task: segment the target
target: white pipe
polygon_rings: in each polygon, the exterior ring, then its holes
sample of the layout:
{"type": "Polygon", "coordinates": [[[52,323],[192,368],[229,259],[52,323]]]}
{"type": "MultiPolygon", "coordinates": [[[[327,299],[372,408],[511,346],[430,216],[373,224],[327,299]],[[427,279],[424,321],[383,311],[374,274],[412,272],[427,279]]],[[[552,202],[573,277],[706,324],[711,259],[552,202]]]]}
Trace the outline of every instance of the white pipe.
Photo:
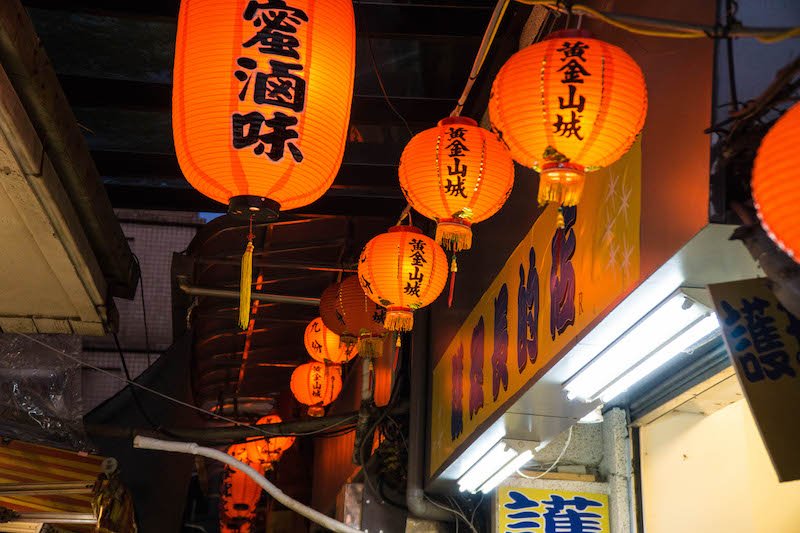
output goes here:
{"type": "Polygon", "coordinates": [[[141,436],[135,436],[133,444],[135,448],[167,451],[202,456],[217,460],[243,472],[251,478],[272,497],[286,507],[298,513],[312,521],[332,531],[343,533],[364,533],[363,531],[351,527],[317,511],[301,503],[285,494],[277,487],[248,465],[237,460],[226,453],[215,449],[202,447],[195,443],[191,443],[168,441],[141,436]]]}

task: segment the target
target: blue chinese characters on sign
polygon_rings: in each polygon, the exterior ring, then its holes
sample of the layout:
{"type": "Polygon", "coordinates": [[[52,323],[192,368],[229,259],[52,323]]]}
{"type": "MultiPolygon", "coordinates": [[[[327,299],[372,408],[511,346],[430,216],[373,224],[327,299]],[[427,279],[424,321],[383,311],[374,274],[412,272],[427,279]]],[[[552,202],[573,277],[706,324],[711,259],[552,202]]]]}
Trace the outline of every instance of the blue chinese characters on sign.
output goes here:
{"type": "Polygon", "coordinates": [[[504,533],[600,533],[604,531],[602,519],[603,515],[598,512],[606,508],[602,501],[577,495],[568,498],[558,494],[550,493],[546,496],[536,499],[516,490],[510,490],[508,496],[510,500],[503,504],[504,524],[504,533]]]}
{"type": "MultiPolygon", "coordinates": [[[[724,313],[722,320],[734,343],[733,348],[736,353],[735,358],[745,378],[752,383],[766,380],[776,381],[786,377],[794,378],[798,375],[793,365],[793,359],[800,364],[800,354],[789,354],[775,320],[770,314],[771,303],[758,297],[742,299],[737,303],[723,299],[721,306],[724,313]]],[[[796,338],[800,329],[795,318],[782,307],[778,305],[778,309],[789,317],[789,325],[785,331],[796,338]]]]}

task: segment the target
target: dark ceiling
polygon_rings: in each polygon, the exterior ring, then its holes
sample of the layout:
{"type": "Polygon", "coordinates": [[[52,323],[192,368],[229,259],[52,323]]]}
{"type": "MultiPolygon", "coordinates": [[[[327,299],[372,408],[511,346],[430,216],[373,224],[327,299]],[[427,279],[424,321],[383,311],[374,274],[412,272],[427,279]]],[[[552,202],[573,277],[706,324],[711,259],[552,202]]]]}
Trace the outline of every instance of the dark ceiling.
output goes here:
{"type": "MultiPolygon", "coordinates": [[[[24,0],[81,127],[114,207],[220,211],[224,207],[198,194],[185,180],[176,161],[171,130],[171,87],[178,0],[24,0]]],[[[370,57],[366,36],[370,36],[375,61],[393,104],[417,133],[451,112],[466,80],[495,2],[491,0],[426,0],[422,2],[363,1],[355,4],[358,33],[356,74],[351,126],[357,130],[360,142],[349,142],[340,171],[331,189],[316,203],[300,210],[304,214],[397,217],[405,205],[398,185],[396,167],[409,133],[381,95],[370,57]]]]}

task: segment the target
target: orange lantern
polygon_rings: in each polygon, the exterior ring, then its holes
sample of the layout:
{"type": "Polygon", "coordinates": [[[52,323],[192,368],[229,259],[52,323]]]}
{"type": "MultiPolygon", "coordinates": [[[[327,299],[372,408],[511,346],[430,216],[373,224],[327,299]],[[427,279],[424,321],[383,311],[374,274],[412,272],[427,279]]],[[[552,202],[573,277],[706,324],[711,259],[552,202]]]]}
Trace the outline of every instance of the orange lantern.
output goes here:
{"type": "Polygon", "coordinates": [[[255,519],[257,506],[262,494],[262,488],[242,471],[226,467],[222,479],[220,506],[220,531],[224,533],[249,533],[252,529],[252,524],[255,519]]]}
{"type": "Polygon", "coordinates": [[[333,402],[341,392],[342,386],[341,367],[337,365],[330,365],[318,362],[310,362],[297,367],[291,376],[290,387],[296,399],[301,403],[309,406],[308,414],[315,417],[324,416],[324,407],[333,402]]]}
{"type": "MultiPolygon", "coordinates": [[[[258,470],[267,470],[271,468],[273,464],[279,461],[283,453],[291,447],[295,441],[295,437],[289,436],[276,436],[274,437],[256,437],[248,438],[246,442],[233,445],[228,449],[228,453],[235,458],[252,466],[258,470]]],[[[257,425],[276,424],[281,423],[282,419],[277,415],[266,415],[257,421],[257,425]]]]}
{"type": "Polygon", "coordinates": [[[437,221],[436,240],[445,250],[459,251],[469,249],[472,243],[471,225],[487,219],[493,215],[502,207],[512,190],[514,175],[513,161],[507,149],[494,134],[479,127],[473,119],[461,117],[451,117],[439,121],[438,126],[415,135],[404,149],[399,168],[401,190],[412,207],[425,216],[437,221]]]}
{"type": "Polygon", "coordinates": [[[325,325],[340,335],[343,342],[354,342],[358,339],[358,351],[362,356],[371,357],[376,357],[381,355],[383,340],[386,330],[383,326],[386,310],[368,298],[360,284],[358,276],[351,276],[331,286],[324,291],[320,301],[320,314],[325,325]]]}
{"type": "Polygon", "coordinates": [[[173,131],[178,162],[188,181],[204,195],[228,205],[232,214],[260,215],[266,219],[277,215],[278,209],[291,209],[311,204],[329,188],[339,170],[347,137],[355,64],[355,27],[352,1],[348,0],[258,2],[253,0],[182,0],[179,13],[173,83],[173,131]]]}
{"type": "Polygon", "coordinates": [[[322,319],[318,317],[311,321],[306,328],[304,336],[304,342],[306,349],[311,357],[317,361],[323,363],[342,364],[348,362],[356,356],[358,352],[357,348],[354,343],[347,344],[340,341],[340,336],[335,333],[325,326],[322,319]]]}
{"type": "Polygon", "coordinates": [[[441,247],[432,239],[423,234],[419,229],[411,226],[394,226],[386,233],[378,235],[369,241],[362,252],[359,260],[358,271],[359,279],[364,293],[375,302],[387,308],[384,326],[391,331],[410,331],[413,326],[413,311],[430,304],[440,295],[447,281],[448,267],[446,255],[441,247]]]}
{"type": "Polygon", "coordinates": [[[770,129],[762,140],[755,159],[751,186],[753,199],[761,224],[774,242],[797,262],[800,262],[800,218],[797,205],[800,200],[800,188],[793,177],[797,174],[796,136],[800,128],[800,105],[794,105],[770,129]]]}
{"type": "Polygon", "coordinates": [[[567,206],[577,205],[582,193],[586,172],[607,166],[620,158],[630,147],[643,126],[647,108],[647,94],[643,74],[634,60],[620,48],[591,37],[591,33],[584,30],[564,30],[552,34],[543,41],[532,45],[514,54],[501,69],[493,84],[489,107],[492,126],[509,148],[514,159],[521,164],[536,169],[540,175],[538,203],[554,202],[567,206]]]}

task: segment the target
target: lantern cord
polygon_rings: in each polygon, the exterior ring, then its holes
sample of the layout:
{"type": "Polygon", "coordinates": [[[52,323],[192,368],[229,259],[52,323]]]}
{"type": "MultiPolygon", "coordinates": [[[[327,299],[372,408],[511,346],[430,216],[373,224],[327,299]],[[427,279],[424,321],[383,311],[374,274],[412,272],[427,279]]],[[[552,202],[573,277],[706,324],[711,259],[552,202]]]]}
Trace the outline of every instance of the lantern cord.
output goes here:
{"type": "MultiPolygon", "coordinates": [[[[765,43],[773,43],[800,36],[800,27],[766,28],[759,28],[740,26],[726,27],[691,24],[685,22],[614,13],[601,11],[582,4],[571,4],[571,11],[576,14],[589,16],[634,34],[657,37],[691,39],[707,37],[717,39],[723,39],[739,37],[751,37],[765,43]]],[[[560,1],[553,0],[515,0],[526,5],[538,5],[555,9],[562,12],[567,12],[560,1]]]]}
{"type": "MultiPolygon", "coordinates": [[[[241,428],[250,429],[267,437],[280,436],[293,436],[297,437],[315,435],[325,432],[333,428],[355,421],[358,418],[356,414],[340,420],[333,424],[317,430],[299,433],[288,434],[271,432],[256,426],[238,421],[188,403],[136,382],[128,377],[121,377],[115,372],[90,364],[67,352],[54,347],[36,338],[24,333],[17,334],[57,354],[75,362],[83,367],[88,368],[124,383],[134,389],[143,390],[168,401],[241,428]]],[[[157,431],[167,434],[163,428],[158,428],[157,431]]]]}
{"type": "MultiPolygon", "coordinates": [[[[729,34],[726,38],[726,49],[730,97],[733,111],[737,112],[739,109],[738,93],[736,84],[735,67],[735,63],[733,47],[733,40],[729,34]]],[[[738,4],[733,0],[726,0],[726,31],[729,31],[731,27],[738,25],[738,21],[734,18],[738,8],[738,4]]]]}
{"type": "Polygon", "coordinates": [[[133,442],[134,448],[148,449],[181,453],[206,457],[222,462],[231,467],[244,473],[252,479],[273,498],[291,510],[332,531],[344,533],[363,533],[362,530],[356,529],[349,526],[313,509],[290,497],[250,466],[232,457],[226,453],[212,448],[202,447],[195,443],[166,441],[140,436],[136,436],[133,442]]]}

